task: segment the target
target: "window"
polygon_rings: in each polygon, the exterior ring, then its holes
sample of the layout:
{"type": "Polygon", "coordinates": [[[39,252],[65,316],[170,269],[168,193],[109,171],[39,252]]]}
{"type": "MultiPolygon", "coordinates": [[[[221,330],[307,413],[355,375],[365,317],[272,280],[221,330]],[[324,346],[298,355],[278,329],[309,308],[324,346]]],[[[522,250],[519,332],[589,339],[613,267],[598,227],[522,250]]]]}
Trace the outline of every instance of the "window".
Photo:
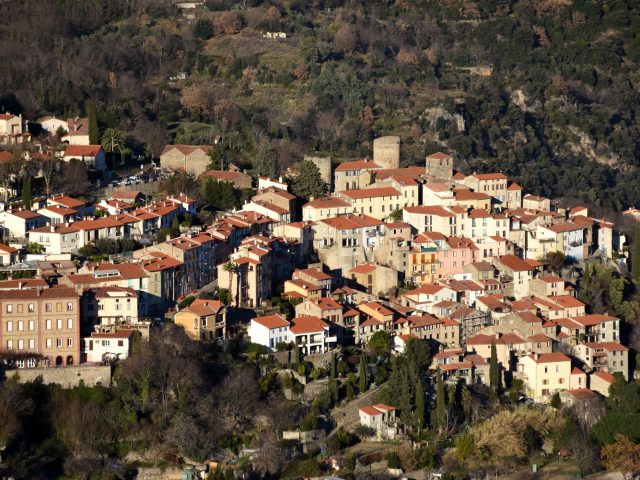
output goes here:
{"type": "Polygon", "coordinates": [[[36,366],[36,361],[34,358],[31,358],[27,359],[27,367],[30,368],[35,368],[36,366]]]}
{"type": "Polygon", "coordinates": [[[102,343],[103,346],[109,346],[110,344],[110,340],[103,340],[102,343]]]}
{"type": "Polygon", "coordinates": [[[35,340],[33,339],[29,339],[29,348],[30,350],[34,350],[35,348],[35,340]]]}
{"type": "Polygon", "coordinates": [[[57,329],[59,330],[63,328],[63,324],[62,319],[57,319],[57,329]]]}
{"type": "Polygon", "coordinates": [[[73,339],[72,337],[68,337],[67,340],[67,347],[69,348],[73,347],[73,339]]]}
{"type": "Polygon", "coordinates": [[[51,338],[47,338],[46,341],[46,348],[48,349],[52,348],[52,340],[51,338]]]}
{"type": "Polygon", "coordinates": [[[49,330],[52,328],[52,323],[51,319],[46,319],[46,329],[49,330]]]}
{"type": "Polygon", "coordinates": [[[56,341],[57,348],[62,348],[62,340],[61,338],[57,338],[56,341]]]}
{"type": "Polygon", "coordinates": [[[24,322],[22,321],[18,321],[18,331],[23,331],[24,329],[24,322]]]}
{"type": "Polygon", "coordinates": [[[8,321],[6,327],[7,332],[12,332],[13,330],[13,323],[10,321],[8,321]]]}
{"type": "Polygon", "coordinates": [[[23,339],[19,339],[18,342],[18,348],[19,350],[23,350],[24,348],[24,341],[23,339]]]}
{"type": "Polygon", "coordinates": [[[13,348],[13,342],[12,340],[8,340],[7,343],[7,350],[12,350],[13,348]]]}
{"type": "Polygon", "coordinates": [[[72,329],[73,327],[73,319],[69,318],[68,320],[67,318],[67,327],[68,329],[72,329]]]}
{"type": "Polygon", "coordinates": [[[34,331],[35,329],[35,321],[33,320],[29,320],[28,323],[28,327],[30,331],[34,331]]]}
{"type": "Polygon", "coordinates": [[[45,306],[45,311],[47,312],[51,312],[52,310],[52,304],[48,303],[46,303],[45,306]]]}
{"type": "Polygon", "coordinates": [[[73,304],[72,302],[68,302],[67,305],[67,311],[73,311],[73,304]]]}
{"type": "Polygon", "coordinates": [[[6,312],[8,313],[12,313],[13,311],[13,305],[11,304],[7,304],[6,308],[6,312]]]}
{"type": "Polygon", "coordinates": [[[122,340],[118,340],[118,345],[119,347],[123,347],[124,345],[124,341],[122,340]]]}
{"type": "Polygon", "coordinates": [[[29,304],[28,305],[28,311],[30,312],[34,312],[34,305],[35,304],[31,303],[29,304]]]}

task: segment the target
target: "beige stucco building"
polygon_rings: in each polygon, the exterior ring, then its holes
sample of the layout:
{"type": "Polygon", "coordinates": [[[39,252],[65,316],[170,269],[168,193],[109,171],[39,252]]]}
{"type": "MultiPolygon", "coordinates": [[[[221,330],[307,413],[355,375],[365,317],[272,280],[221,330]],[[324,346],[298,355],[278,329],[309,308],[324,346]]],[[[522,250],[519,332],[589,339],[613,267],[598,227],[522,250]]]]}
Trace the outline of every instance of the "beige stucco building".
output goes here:
{"type": "Polygon", "coordinates": [[[186,145],[166,145],[160,156],[160,163],[161,167],[173,170],[182,170],[197,176],[206,171],[211,161],[209,154],[210,147],[205,145],[196,146],[186,145]]]}

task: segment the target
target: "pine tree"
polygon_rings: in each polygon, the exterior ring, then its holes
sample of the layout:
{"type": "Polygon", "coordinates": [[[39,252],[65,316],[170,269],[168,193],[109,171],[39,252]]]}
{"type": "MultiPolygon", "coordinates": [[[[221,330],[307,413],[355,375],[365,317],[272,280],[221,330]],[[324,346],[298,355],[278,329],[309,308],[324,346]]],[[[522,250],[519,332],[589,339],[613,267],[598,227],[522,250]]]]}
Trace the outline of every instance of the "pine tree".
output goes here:
{"type": "Polygon", "coordinates": [[[435,418],[437,426],[440,428],[443,426],[445,417],[445,405],[446,401],[445,394],[445,389],[442,377],[441,371],[439,369],[437,372],[436,387],[436,411],[435,418]]]}
{"type": "Polygon", "coordinates": [[[32,193],[30,175],[25,175],[23,179],[22,194],[23,201],[23,205],[25,209],[31,209],[32,205],[32,193]]]}
{"type": "Polygon", "coordinates": [[[632,277],[635,282],[640,282],[640,228],[637,228],[634,234],[631,256],[632,268],[632,277]]]}
{"type": "Polygon", "coordinates": [[[312,162],[308,160],[304,160],[296,165],[296,175],[292,183],[291,189],[292,193],[299,197],[307,200],[312,197],[317,198],[324,196],[324,182],[317,166],[312,162]]]}
{"type": "Polygon", "coordinates": [[[499,393],[500,387],[500,374],[498,362],[497,357],[497,352],[495,343],[492,343],[491,347],[490,368],[490,385],[493,390],[497,393],[499,393]]]}
{"type": "Polygon", "coordinates": [[[87,113],[88,117],[89,131],[89,141],[91,145],[99,145],[99,132],[97,118],[97,111],[95,102],[92,98],[88,104],[87,113]]]}
{"type": "Polygon", "coordinates": [[[424,389],[422,383],[419,378],[416,385],[415,399],[416,411],[415,415],[418,428],[424,427],[425,413],[425,400],[424,389]]]}
{"type": "Polygon", "coordinates": [[[360,393],[364,393],[367,390],[368,386],[367,370],[365,353],[363,352],[360,357],[359,372],[359,387],[360,393]]]}

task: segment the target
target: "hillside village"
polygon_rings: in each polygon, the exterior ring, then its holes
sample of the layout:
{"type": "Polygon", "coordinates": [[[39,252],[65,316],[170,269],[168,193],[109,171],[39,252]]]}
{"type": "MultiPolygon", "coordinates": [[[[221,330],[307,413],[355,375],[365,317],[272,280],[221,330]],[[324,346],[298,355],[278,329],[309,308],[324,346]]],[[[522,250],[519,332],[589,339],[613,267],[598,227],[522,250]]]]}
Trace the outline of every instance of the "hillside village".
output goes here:
{"type": "MultiPolygon", "coordinates": [[[[626,273],[628,252],[625,238],[609,219],[592,217],[584,205],[561,208],[555,200],[532,195],[501,173],[457,172],[452,155],[440,152],[427,155],[424,166],[400,167],[401,142],[398,137],[376,138],[370,158],[333,164],[330,158],[309,157],[279,178],[254,177],[231,164],[226,170],[213,170],[210,146],[166,145],[158,162],[161,170],[253,192],[240,208],[220,212],[208,223],[197,199],[185,193],[149,199],[133,185],[120,187],[92,203],[60,193],[33,199],[32,205],[7,204],[0,216],[5,241],[1,246],[3,279],[0,283],[0,349],[9,377],[15,374],[26,381],[37,377],[69,387],[79,382],[111,384],[111,368],[134,354],[136,341],[148,341],[172,323],[193,341],[225,345],[240,338],[286,365],[301,365],[284,384],[307,384],[336,368],[336,361],[346,370],[347,351],[377,352],[380,348],[396,356],[408,355],[420,343],[430,354],[419,385],[428,398],[437,398],[436,381],[452,385],[485,386],[496,391],[514,385],[521,401],[572,406],[607,397],[618,376],[625,382],[635,379],[633,356],[625,342],[625,320],[610,313],[597,313],[577,297],[591,267],[597,263],[626,273]],[[289,191],[303,164],[311,165],[312,181],[324,184],[322,197],[301,199],[289,191]],[[128,242],[141,248],[100,257],[87,255],[104,241],[128,242]],[[59,369],[82,370],[104,365],[98,376],[59,377],[59,369]],[[313,372],[303,366],[311,361],[313,372]]],[[[386,441],[408,436],[408,407],[414,420],[416,406],[388,405],[367,395],[371,403],[359,406],[359,419],[342,425],[366,429],[371,440],[386,441]]],[[[64,122],[63,148],[55,154],[63,161],[80,160],[90,169],[104,172],[107,167],[101,145],[90,145],[86,118],[64,122]]],[[[366,365],[363,354],[358,369],[361,393],[387,377],[375,364],[366,365]]],[[[6,146],[32,141],[20,128],[19,117],[3,115],[6,146]]],[[[48,118],[43,125],[53,136],[62,124],[48,118]]],[[[342,382],[354,399],[353,373],[342,382]]],[[[42,176],[45,154],[35,155],[42,176]]],[[[413,427],[429,424],[424,413],[413,427]]]]}

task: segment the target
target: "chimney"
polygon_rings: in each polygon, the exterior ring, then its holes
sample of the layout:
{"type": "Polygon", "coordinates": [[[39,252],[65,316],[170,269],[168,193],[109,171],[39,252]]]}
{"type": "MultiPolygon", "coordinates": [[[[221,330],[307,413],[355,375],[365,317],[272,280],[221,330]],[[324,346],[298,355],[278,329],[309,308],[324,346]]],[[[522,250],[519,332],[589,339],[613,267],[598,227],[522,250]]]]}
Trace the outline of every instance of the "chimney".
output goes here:
{"type": "Polygon", "coordinates": [[[315,197],[314,196],[310,196],[309,199],[310,202],[315,200],[315,197]]]}

